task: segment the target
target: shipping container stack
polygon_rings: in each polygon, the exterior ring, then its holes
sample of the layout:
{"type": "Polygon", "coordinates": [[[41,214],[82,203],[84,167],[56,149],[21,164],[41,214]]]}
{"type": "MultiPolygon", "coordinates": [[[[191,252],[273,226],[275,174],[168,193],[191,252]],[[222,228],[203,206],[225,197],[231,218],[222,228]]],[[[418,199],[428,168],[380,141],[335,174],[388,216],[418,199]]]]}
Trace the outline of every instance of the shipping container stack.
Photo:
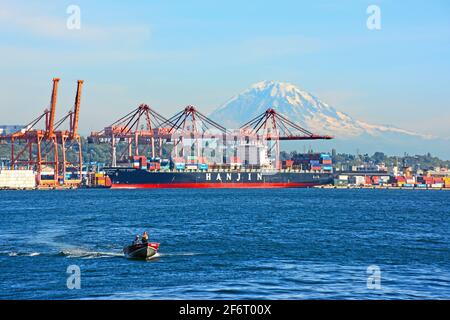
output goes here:
{"type": "Polygon", "coordinates": [[[378,176],[372,176],[371,181],[372,179],[372,185],[378,186],[379,184],[380,186],[380,177],[378,176]]]}
{"type": "Polygon", "coordinates": [[[445,177],[443,178],[444,182],[444,187],[446,188],[450,188],[450,177],[445,177]]]}
{"type": "Polygon", "coordinates": [[[160,170],[165,171],[171,170],[170,169],[171,161],[168,159],[162,159],[160,165],[160,170]]]}
{"type": "Polygon", "coordinates": [[[328,154],[321,154],[320,157],[320,161],[321,169],[326,172],[332,172],[333,170],[332,163],[332,159],[330,155],[328,154]]]}
{"type": "Polygon", "coordinates": [[[322,167],[321,168],[320,159],[318,160],[313,159],[311,160],[310,161],[310,169],[313,171],[320,171],[322,167]]]}
{"type": "Polygon", "coordinates": [[[158,157],[154,157],[156,158],[149,157],[148,159],[147,157],[147,162],[146,169],[150,171],[157,171],[161,170],[161,159],[158,157]]]}
{"type": "Polygon", "coordinates": [[[290,168],[294,165],[301,166],[302,169],[314,171],[318,171],[333,172],[332,157],[328,154],[322,154],[318,153],[314,154],[306,153],[308,154],[300,154],[296,156],[295,162],[291,160],[286,160],[283,164],[286,168],[290,168]]]}
{"type": "Polygon", "coordinates": [[[133,168],[138,169],[146,169],[147,167],[147,158],[144,156],[131,156],[131,160],[133,167],[133,168]]]}
{"type": "Polygon", "coordinates": [[[104,174],[100,173],[95,173],[95,180],[94,185],[98,187],[99,186],[101,187],[106,185],[106,179],[104,174]]]}
{"type": "Polygon", "coordinates": [[[423,188],[450,188],[450,177],[438,177],[426,176],[422,176],[417,178],[417,180],[416,187],[423,188]]]}

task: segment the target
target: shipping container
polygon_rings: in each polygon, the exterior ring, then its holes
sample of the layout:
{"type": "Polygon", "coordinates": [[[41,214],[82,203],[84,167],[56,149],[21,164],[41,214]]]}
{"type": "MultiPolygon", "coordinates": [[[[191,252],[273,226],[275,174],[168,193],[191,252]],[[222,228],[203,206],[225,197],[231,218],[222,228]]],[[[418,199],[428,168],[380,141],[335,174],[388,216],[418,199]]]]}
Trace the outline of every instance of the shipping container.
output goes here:
{"type": "Polygon", "coordinates": [[[147,164],[147,169],[151,171],[160,170],[161,166],[162,165],[158,162],[151,162],[147,164]]]}
{"type": "Polygon", "coordinates": [[[196,170],[198,169],[198,165],[196,164],[186,164],[186,169],[189,170],[196,170]]]}
{"type": "Polygon", "coordinates": [[[334,179],[334,185],[337,186],[348,186],[348,180],[336,179],[334,179]]]}
{"type": "Polygon", "coordinates": [[[349,181],[352,183],[356,185],[364,185],[365,183],[365,177],[361,176],[353,176],[355,177],[351,177],[350,176],[349,181]]]}
{"type": "Polygon", "coordinates": [[[176,170],[185,170],[186,165],[184,164],[186,163],[175,163],[175,166],[176,170]]]}
{"type": "Polygon", "coordinates": [[[286,163],[286,167],[292,167],[294,163],[294,161],[292,160],[286,160],[285,165],[286,163]]]}
{"type": "Polygon", "coordinates": [[[442,183],[435,183],[431,185],[431,188],[443,188],[444,186],[444,184],[442,183]]]}
{"type": "Polygon", "coordinates": [[[230,164],[235,165],[241,165],[242,163],[241,159],[238,157],[233,157],[235,156],[231,157],[230,158],[230,164]]]}
{"type": "Polygon", "coordinates": [[[145,157],[141,157],[139,160],[139,162],[141,166],[142,167],[146,167],[147,163],[147,158],[145,157]]]}

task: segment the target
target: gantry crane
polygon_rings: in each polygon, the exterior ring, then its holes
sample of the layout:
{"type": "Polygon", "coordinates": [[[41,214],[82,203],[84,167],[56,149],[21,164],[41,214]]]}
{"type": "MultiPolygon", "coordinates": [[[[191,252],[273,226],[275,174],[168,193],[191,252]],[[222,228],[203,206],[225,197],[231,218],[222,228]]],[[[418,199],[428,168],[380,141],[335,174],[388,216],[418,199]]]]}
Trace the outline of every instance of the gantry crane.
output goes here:
{"type": "Polygon", "coordinates": [[[117,166],[118,160],[123,162],[126,154],[128,159],[133,156],[144,156],[149,153],[152,157],[156,157],[157,153],[162,158],[163,144],[163,139],[169,136],[170,121],[145,104],[141,104],[135,109],[130,112],[102,130],[98,132],[92,132],[88,139],[88,143],[109,143],[111,146],[111,162],[112,166],[117,166]],[[117,158],[117,150],[119,142],[125,142],[126,146],[117,158]],[[169,126],[164,128],[163,124],[169,126]]]}
{"type": "Polygon", "coordinates": [[[62,118],[55,124],[55,130],[60,128],[62,124],[69,120],[69,130],[59,130],[55,132],[57,144],[59,147],[61,158],[58,163],[58,175],[60,180],[65,185],[77,185],[81,184],[82,178],[82,171],[83,163],[81,138],[78,132],[78,126],[82,91],[84,80],[78,80],[76,94],[73,108],[62,118]],[[71,151],[75,151],[74,162],[69,157],[71,151]],[[69,169],[77,168],[73,170],[70,177],[67,176],[68,170],[69,169]],[[76,173],[75,178],[73,175],[76,173]]]}
{"type": "Polygon", "coordinates": [[[59,78],[54,78],[50,104],[50,109],[45,109],[43,113],[25,126],[24,128],[10,135],[3,136],[2,139],[11,143],[11,169],[25,166],[36,171],[37,183],[39,187],[49,187],[66,186],[68,182],[66,178],[67,165],[71,164],[67,161],[67,144],[74,145],[78,145],[78,179],[69,182],[73,184],[79,185],[81,181],[82,160],[81,139],[77,131],[79,115],[81,92],[83,81],[79,79],[74,109],[59,121],[55,123],[59,78]],[[67,118],[70,118],[70,131],[65,131],[57,130],[67,118]],[[39,129],[38,126],[43,120],[45,129],[39,129]],[[16,147],[20,147],[19,152],[16,152],[16,147]]]}
{"type": "Polygon", "coordinates": [[[195,106],[187,105],[183,110],[171,117],[165,125],[166,127],[170,126],[168,131],[169,135],[167,139],[173,141],[173,156],[176,162],[178,158],[185,160],[187,150],[188,156],[195,162],[200,161],[202,154],[202,149],[201,144],[204,139],[215,139],[219,138],[226,142],[227,136],[230,132],[224,127],[206,116],[197,110],[195,106]],[[187,139],[193,140],[190,146],[184,146],[184,141],[187,139]],[[191,155],[193,151],[196,155],[191,155]]]}
{"type": "Polygon", "coordinates": [[[240,131],[242,137],[252,138],[263,143],[268,143],[268,156],[273,159],[276,164],[276,168],[280,168],[279,158],[280,150],[280,140],[326,140],[333,139],[333,137],[328,135],[317,135],[307,130],[290,120],[285,116],[279,113],[272,108],[268,108],[265,112],[259,115],[241,126],[240,131]]]}
{"type": "Polygon", "coordinates": [[[55,173],[58,169],[58,154],[56,136],[54,132],[54,121],[56,108],[59,78],[54,78],[50,104],[50,110],[45,109],[43,113],[25,126],[23,129],[9,135],[4,136],[3,139],[11,143],[11,168],[23,166],[36,170],[38,183],[41,184],[57,186],[58,182],[58,177],[55,173]],[[37,126],[43,119],[45,122],[45,130],[38,129],[37,126]],[[49,169],[51,173],[42,180],[42,175],[43,171],[49,172],[49,169]],[[16,153],[16,147],[20,147],[19,152],[16,153]]]}

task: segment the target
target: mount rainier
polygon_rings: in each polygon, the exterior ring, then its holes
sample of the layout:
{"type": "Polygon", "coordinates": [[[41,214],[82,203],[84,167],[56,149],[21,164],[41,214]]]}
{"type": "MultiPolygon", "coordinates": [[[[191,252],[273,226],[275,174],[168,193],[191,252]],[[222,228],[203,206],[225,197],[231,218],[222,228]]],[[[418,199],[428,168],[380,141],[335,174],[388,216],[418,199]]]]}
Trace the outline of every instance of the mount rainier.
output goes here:
{"type": "Polygon", "coordinates": [[[442,156],[449,157],[448,148],[444,146],[445,140],[387,125],[378,125],[355,119],[331,106],[310,93],[302,90],[290,83],[274,81],[263,81],[254,84],[246,90],[235,96],[210,114],[211,118],[229,128],[237,128],[270,108],[274,109],[313,133],[331,135],[336,139],[325,142],[308,142],[314,149],[321,148],[320,152],[326,149],[336,148],[338,152],[369,152],[382,151],[389,154],[400,155],[405,152],[410,153],[424,154],[428,152],[442,156]]]}

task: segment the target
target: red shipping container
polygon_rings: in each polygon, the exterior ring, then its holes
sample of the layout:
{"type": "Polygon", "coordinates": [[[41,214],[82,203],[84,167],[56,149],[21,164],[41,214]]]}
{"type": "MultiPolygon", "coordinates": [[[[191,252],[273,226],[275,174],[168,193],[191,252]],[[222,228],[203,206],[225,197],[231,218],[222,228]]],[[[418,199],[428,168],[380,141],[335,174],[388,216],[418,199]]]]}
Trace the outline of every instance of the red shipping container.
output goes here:
{"type": "Polygon", "coordinates": [[[292,167],[294,163],[294,161],[292,160],[286,160],[286,166],[288,167],[292,167]]]}
{"type": "Polygon", "coordinates": [[[241,159],[238,157],[233,157],[235,156],[231,157],[230,158],[230,163],[241,163],[241,159]]]}

